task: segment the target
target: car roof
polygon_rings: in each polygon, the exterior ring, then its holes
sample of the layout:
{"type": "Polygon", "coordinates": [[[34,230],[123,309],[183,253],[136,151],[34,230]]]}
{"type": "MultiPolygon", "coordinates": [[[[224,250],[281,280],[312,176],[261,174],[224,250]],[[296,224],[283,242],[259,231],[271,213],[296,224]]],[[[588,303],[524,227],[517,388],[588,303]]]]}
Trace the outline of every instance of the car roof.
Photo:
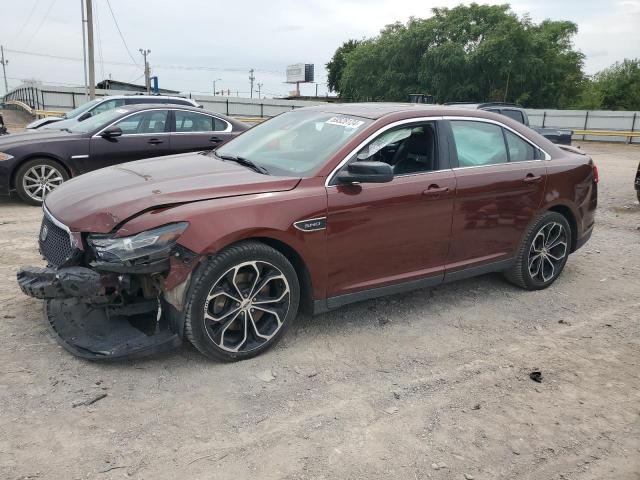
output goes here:
{"type": "Polygon", "coordinates": [[[447,102],[443,105],[461,108],[482,109],[494,107],[498,108],[511,109],[516,109],[520,110],[524,108],[521,105],[513,103],[503,102],[485,102],[481,103],[473,102],[447,102]]]}
{"type": "Polygon", "coordinates": [[[141,98],[148,99],[176,99],[185,100],[191,102],[195,102],[195,100],[185,97],[173,95],[163,95],[141,94],[125,94],[123,95],[106,95],[102,97],[99,97],[100,100],[111,99],[141,98]]]}
{"type": "Polygon", "coordinates": [[[197,112],[210,114],[218,116],[225,116],[216,112],[209,111],[199,107],[195,107],[190,105],[184,105],[161,103],[144,103],[142,104],[138,104],[124,105],[116,107],[116,109],[123,109],[129,111],[133,111],[151,109],[156,109],[160,108],[165,109],[182,109],[197,112]]]}
{"type": "Polygon", "coordinates": [[[332,103],[303,108],[306,110],[314,110],[329,113],[354,116],[377,120],[388,115],[401,114],[407,118],[425,116],[444,116],[448,115],[479,116],[490,118],[494,118],[473,106],[468,104],[462,105],[434,105],[415,103],[350,103],[346,104],[332,103]]]}

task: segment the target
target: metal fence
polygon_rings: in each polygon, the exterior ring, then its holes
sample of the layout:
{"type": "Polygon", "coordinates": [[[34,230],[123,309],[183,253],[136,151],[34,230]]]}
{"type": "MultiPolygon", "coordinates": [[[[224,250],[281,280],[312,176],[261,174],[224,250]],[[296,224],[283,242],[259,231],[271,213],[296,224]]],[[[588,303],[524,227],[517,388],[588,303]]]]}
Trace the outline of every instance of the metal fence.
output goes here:
{"type": "Polygon", "coordinates": [[[640,143],[639,137],[625,136],[622,132],[632,132],[637,133],[640,129],[640,112],[629,111],[583,110],[560,110],[526,109],[531,125],[535,126],[550,127],[583,132],[602,130],[620,132],[620,135],[597,135],[582,133],[572,136],[576,140],[606,141],[617,142],[640,143]]]}
{"type": "MultiPolygon", "coordinates": [[[[192,94],[187,92],[179,95],[194,99],[206,109],[231,116],[271,117],[296,108],[320,104],[324,102],[270,99],[257,99],[227,96],[219,96],[192,94]]],[[[23,85],[5,95],[4,100],[16,100],[24,103],[35,110],[48,110],[64,112],[74,109],[86,102],[85,92],[83,88],[59,87],[40,85],[23,85]]],[[[132,95],[132,91],[124,91],[96,89],[96,96],[117,95],[132,95]]]]}
{"type": "MultiPolygon", "coordinates": [[[[526,109],[532,125],[574,130],[581,132],[572,138],[579,140],[585,140],[640,143],[640,138],[621,135],[596,135],[588,133],[597,130],[605,130],[619,132],[638,132],[640,128],[639,112],[627,111],[526,109]]],[[[324,103],[317,101],[261,99],[187,93],[180,94],[195,100],[209,110],[231,116],[268,118],[293,109],[324,103]]],[[[17,100],[25,103],[35,110],[48,110],[65,112],[85,103],[86,99],[84,88],[62,87],[25,84],[10,92],[5,96],[5,100],[17,100]]],[[[115,95],[131,95],[131,91],[121,91],[97,89],[96,96],[115,95]]]]}

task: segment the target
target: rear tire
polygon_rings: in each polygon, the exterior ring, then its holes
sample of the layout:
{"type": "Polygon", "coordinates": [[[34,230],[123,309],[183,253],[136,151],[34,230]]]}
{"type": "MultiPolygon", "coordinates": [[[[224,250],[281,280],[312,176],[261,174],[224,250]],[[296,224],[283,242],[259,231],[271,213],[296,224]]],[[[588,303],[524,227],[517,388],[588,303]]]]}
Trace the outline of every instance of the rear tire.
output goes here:
{"type": "Polygon", "coordinates": [[[33,159],[24,163],[18,168],[15,178],[15,186],[18,196],[25,202],[31,205],[42,205],[44,199],[50,192],[69,179],[69,176],[66,170],[61,164],[54,160],[42,158],[40,159],[33,159]]]}
{"type": "Polygon", "coordinates": [[[246,241],[231,246],[216,254],[194,281],[186,309],[185,324],[185,336],[203,354],[214,359],[224,361],[235,361],[254,357],[275,345],[294,321],[297,314],[300,294],[300,286],[295,270],[286,257],[276,250],[258,241],[246,241]]]}
{"type": "Polygon", "coordinates": [[[505,277],[511,282],[520,287],[529,290],[538,290],[546,288],[552,284],[562,272],[570,254],[572,233],[569,223],[563,215],[555,212],[547,212],[541,216],[529,228],[525,236],[516,258],[516,263],[505,273],[505,277]]]}

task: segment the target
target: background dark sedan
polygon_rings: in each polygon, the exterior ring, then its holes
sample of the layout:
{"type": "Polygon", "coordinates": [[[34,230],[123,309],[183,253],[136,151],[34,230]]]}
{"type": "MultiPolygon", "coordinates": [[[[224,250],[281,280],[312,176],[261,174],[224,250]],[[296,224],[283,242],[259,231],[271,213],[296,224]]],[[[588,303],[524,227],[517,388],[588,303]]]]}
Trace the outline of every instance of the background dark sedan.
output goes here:
{"type": "Polygon", "coordinates": [[[170,106],[166,105],[135,105],[122,107],[99,114],[64,130],[35,131],[7,136],[0,139],[0,194],[7,195],[14,191],[27,203],[39,205],[47,194],[69,178],[103,167],[145,158],[212,149],[248,128],[245,124],[223,115],[192,107],[170,106]]]}

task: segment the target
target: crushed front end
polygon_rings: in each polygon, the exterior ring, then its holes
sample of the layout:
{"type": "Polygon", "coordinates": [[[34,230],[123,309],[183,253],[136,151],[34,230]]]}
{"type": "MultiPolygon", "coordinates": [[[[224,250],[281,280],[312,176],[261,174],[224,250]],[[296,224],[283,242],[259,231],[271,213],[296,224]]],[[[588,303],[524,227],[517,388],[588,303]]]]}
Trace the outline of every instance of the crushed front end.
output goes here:
{"type": "Polygon", "coordinates": [[[22,267],[17,274],[18,283],[25,294],[43,300],[46,320],[60,344],[75,355],[94,360],[138,357],[177,347],[182,343],[184,298],[191,274],[198,262],[199,257],[176,242],[189,224],[185,222],[172,223],[127,237],[119,237],[115,234],[89,234],[71,231],[45,209],[39,236],[39,249],[48,264],[46,268],[22,267]]]}

